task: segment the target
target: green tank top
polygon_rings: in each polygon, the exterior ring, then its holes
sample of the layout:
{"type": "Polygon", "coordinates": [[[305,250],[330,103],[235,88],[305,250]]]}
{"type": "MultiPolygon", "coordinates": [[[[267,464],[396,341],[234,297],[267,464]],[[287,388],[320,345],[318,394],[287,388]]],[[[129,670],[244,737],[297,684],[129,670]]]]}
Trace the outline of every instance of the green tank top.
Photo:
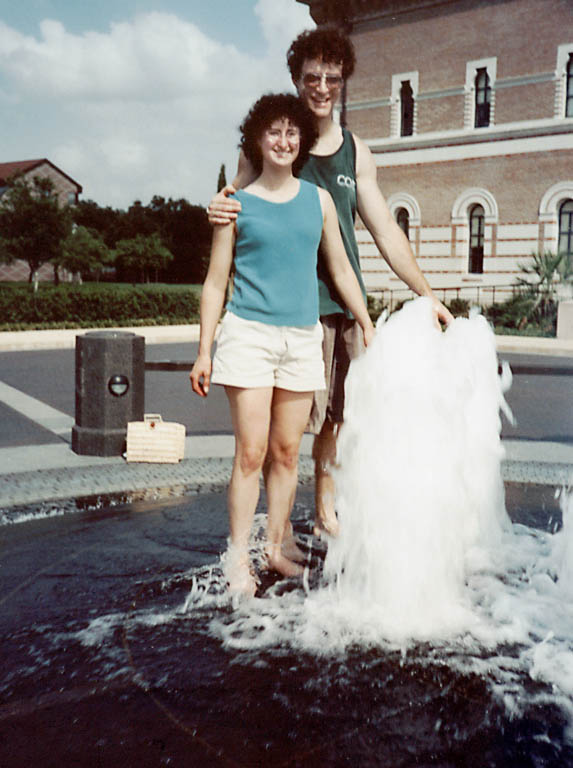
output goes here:
{"type": "MultiPolygon", "coordinates": [[[[354,140],[350,131],[342,127],[343,139],[342,144],[334,154],[325,156],[310,155],[299,174],[300,178],[307,180],[327,190],[333,198],[337,211],[341,233],[346,252],[352,267],[358,279],[363,295],[366,301],[366,293],[360,269],[359,253],[354,230],[356,211],[356,153],[354,140]]],[[[337,292],[323,259],[319,253],[317,273],[319,289],[319,309],[320,315],[343,313],[350,317],[352,316],[337,292]]]]}

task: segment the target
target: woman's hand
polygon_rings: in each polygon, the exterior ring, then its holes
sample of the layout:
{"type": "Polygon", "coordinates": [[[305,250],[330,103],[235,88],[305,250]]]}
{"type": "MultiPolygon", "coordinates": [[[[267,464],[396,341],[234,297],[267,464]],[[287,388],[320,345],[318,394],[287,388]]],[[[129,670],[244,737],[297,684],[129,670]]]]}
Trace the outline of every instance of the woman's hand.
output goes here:
{"type": "Polygon", "coordinates": [[[370,345],[374,337],[375,333],[375,329],[372,323],[369,325],[363,328],[364,343],[367,348],[370,345]]]}
{"type": "Polygon", "coordinates": [[[201,397],[206,397],[209,391],[212,367],[212,362],[210,356],[200,354],[196,360],[190,373],[190,380],[193,391],[201,397]]]}
{"type": "Polygon", "coordinates": [[[227,184],[211,201],[207,209],[209,222],[211,225],[228,224],[236,219],[238,214],[241,209],[241,202],[229,196],[235,194],[236,188],[231,184],[227,184]]]}

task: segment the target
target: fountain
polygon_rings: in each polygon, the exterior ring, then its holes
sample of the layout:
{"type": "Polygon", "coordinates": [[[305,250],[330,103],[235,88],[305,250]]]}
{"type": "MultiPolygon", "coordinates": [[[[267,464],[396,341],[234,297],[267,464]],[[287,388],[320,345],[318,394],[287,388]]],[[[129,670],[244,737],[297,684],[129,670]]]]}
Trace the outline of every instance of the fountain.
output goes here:
{"type": "MultiPolygon", "coordinates": [[[[37,519],[4,526],[3,573],[9,575],[0,598],[3,648],[0,723],[10,737],[0,741],[0,762],[8,767],[44,764],[47,754],[54,764],[110,765],[343,766],[351,764],[403,768],[414,765],[521,768],[573,766],[573,495],[561,491],[562,528],[539,513],[524,526],[508,492],[507,513],[500,473],[499,421],[510,373],[498,374],[493,334],[481,316],[458,320],[444,333],[434,327],[427,301],[417,300],[379,325],[376,341],[350,372],[347,420],[340,436],[337,476],[341,536],[326,551],[312,538],[312,488],[299,485],[292,523],[308,552],[310,567],[302,583],[263,575],[260,596],[234,604],[227,595],[220,556],[228,530],[223,491],[99,507],[37,519]]],[[[252,562],[261,563],[266,510],[262,499],[256,517],[252,562]]]]}

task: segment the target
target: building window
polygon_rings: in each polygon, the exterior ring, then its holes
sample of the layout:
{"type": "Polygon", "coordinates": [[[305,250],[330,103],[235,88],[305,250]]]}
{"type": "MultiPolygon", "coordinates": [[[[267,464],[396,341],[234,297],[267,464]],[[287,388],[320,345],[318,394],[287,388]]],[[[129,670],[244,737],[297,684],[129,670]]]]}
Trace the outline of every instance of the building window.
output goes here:
{"type": "Polygon", "coordinates": [[[565,108],[565,117],[573,117],[573,54],[570,53],[566,71],[566,85],[565,108]]]}
{"type": "Polygon", "coordinates": [[[400,136],[409,136],[413,135],[414,113],[414,102],[413,91],[409,81],[403,81],[401,84],[400,94],[401,112],[401,119],[400,136]]]}
{"type": "Polygon", "coordinates": [[[490,122],[491,89],[490,82],[486,67],[477,69],[475,81],[475,120],[474,125],[476,128],[489,126],[490,122]]]}
{"type": "Polygon", "coordinates": [[[396,220],[399,226],[405,234],[408,239],[409,237],[409,231],[410,219],[408,211],[405,208],[401,207],[396,210],[396,220]]]}
{"type": "Polygon", "coordinates": [[[573,199],[568,199],[563,202],[559,209],[559,230],[558,253],[562,253],[566,254],[570,265],[573,265],[573,199]]]}
{"type": "Polygon", "coordinates": [[[464,102],[464,128],[470,130],[483,127],[493,126],[495,122],[495,93],[497,73],[497,57],[492,57],[466,62],[466,77],[464,89],[465,93],[464,102]]]}
{"type": "Polygon", "coordinates": [[[484,241],[484,234],[485,214],[484,209],[481,205],[477,204],[472,206],[469,213],[470,244],[469,251],[469,273],[474,274],[483,274],[484,241]]]}
{"type": "Polygon", "coordinates": [[[419,83],[418,71],[397,73],[392,75],[392,86],[390,103],[391,107],[390,133],[392,137],[411,136],[416,135],[417,111],[417,102],[419,83]]]}

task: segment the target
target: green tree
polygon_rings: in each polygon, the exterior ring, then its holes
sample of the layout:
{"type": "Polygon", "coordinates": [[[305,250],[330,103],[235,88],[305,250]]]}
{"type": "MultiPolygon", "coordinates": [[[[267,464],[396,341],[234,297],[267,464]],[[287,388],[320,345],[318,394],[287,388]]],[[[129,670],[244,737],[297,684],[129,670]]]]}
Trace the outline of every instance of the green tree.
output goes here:
{"type": "Polygon", "coordinates": [[[165,269],[172,260],[174,256],[163,243],[158,233],[154,233],[150,235],[143,235],[139,234],[132,238],[121,240],[117,243],[115,251],[115,258],[119,267],[129,272],[139,274],[141,282],[150,282],[150,276],[153,272],[156,283],[159,271],[165,269]]]}
{"type": "Polygon", "coordinates": [[[63,268],[75,275],[80,275],[82,279],[100,279],[103,268],[110,263],[112,256],[98,232],[83,226],[76,226],[63,243],[62,253],[56,262],[58,267],[63,268]]]}
{"type": "Polygon", "coordinates": [[[225,164],[222,164],[220,168],[217,185],[217,192],[221,191],[227,184],[226,179],[225,164]]]}
{"type": "Polygon", "coordinates": [[[91,231],[99,234],[108,248],[114,248],[117,241],[128,236],[125,232],[124,222],[126,215],[125,211],[112,208],[108,206],[104,208],[99,206],[95,201],[89,200],[85,201],[81,200],[72,209],[73,220],[76,225],[85,227],[91,231]]]}
{"type": "Polygon", "coordinates": [[[71,220],[69,209],[60,207],[51,180],[45,178],[36,177],[31,181],[17,179],[10,183],[8,191],[3,195],[0,210],[0,237],[2,241],[0,248],[0,258],[6,261],[23,260],[29,265],[29,282],[33,281],[38,270],[44,263],[53,262],[61,257],[63,242],[71,230],[71,220]]]}
{"type": "Polygon", "coordinates": [[[154,196],[148,208],[153,221],[155,230],[160,232],[163,241],[175,258],[167,268],[164,276],[167,281],[189,283],[203,283],[208,265],[211,236],[211,229],[205,209],[200,206],[192,205],[185,199],[174,200],[170,198],[166,201],[163,197],[154,196]]]}

